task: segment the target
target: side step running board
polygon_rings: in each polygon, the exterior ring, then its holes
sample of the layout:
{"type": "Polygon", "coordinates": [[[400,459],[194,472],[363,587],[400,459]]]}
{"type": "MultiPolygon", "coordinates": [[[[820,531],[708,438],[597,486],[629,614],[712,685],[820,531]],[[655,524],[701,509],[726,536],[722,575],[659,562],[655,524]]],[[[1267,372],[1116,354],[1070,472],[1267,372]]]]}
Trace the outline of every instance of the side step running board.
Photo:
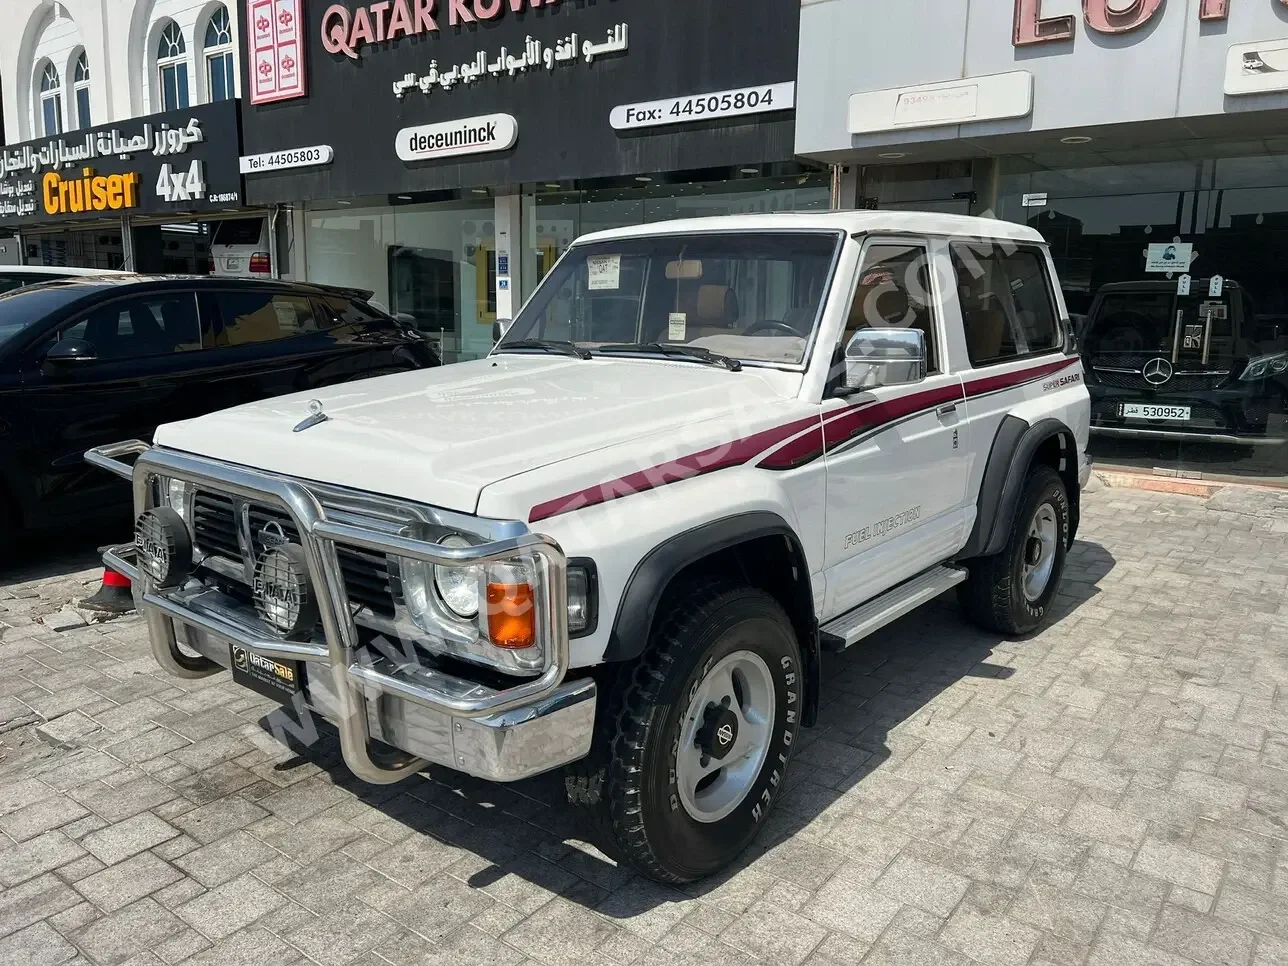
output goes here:
{"type": "Polygon", "coordinates": [[[968,574],[965,569],[948,566],[935,566],[894,587],[868,602],[822,626],[820,630],[823,648],[829,651],[844,650],[858,641],[931,600],[965,580],[968,574]]]}

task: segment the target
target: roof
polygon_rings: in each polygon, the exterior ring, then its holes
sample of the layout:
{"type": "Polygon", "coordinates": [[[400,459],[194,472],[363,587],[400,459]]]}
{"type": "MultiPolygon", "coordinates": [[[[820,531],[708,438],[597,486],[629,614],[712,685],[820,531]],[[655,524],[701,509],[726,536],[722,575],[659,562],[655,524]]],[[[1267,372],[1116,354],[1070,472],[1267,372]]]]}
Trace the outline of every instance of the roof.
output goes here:
{"type": "Polygon", "coordinates": [[[879,232],[888,234],[907,233],[945,236],[998,238],[1044,245],[1045,241],[1036,229],[1001,220],[918,211],[878,210],[859,211],[799,212],[719,216],[668,221],[590,233],[579,238],[578,242],[603,241],[652,235],[721,231],[814,230],[844,231],[848,234],[879,232]]]}
{"type": "Polygon", "coordinates": [[[171,289],[240,288],[273,287],[315,294],[341,294],[366,300],[371,294],[368,290],[295,280],[233,276],[189,275],[149,275],[119,272],[90,272],[62,278],[51,278],[42,288],[56,286],[82,293],[87,296],[100,292],[138,288],[162,290],[171,289]]]}
{"type": "Polygon", "coordinates": [[[99,276],[121,275],[125,273],[101,269],[52,266],[0,265],[0,271],[10,276],[20,275],[64,277],[99,276]]]}

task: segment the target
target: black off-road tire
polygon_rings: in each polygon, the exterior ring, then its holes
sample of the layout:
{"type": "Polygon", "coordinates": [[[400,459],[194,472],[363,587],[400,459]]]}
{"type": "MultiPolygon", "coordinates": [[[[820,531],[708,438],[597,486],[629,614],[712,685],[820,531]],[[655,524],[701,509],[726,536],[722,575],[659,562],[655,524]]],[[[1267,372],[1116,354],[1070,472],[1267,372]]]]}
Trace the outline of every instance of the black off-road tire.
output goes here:
{"type": "Polygon", "coordinates": [[[603,709],[592,755],[568,768],[564,782],[570,799],[589,826],[596,845],[655,880],[671,883],[692,882],[726,867],[753,840],[783,785],[794,739],[798,736],[805,688],[799,646],[793,626],[778,602],[765,592],[719,579],[701,579],[659,613],[647,650],[600,693],[603,709]],[[753,650],[768,664],[776,693],[774,724],[765,761],[742,802],[720,821],[705,823],[694,820],[680,802],[676,782],[676,763],[682,725],[690,700],[709,670],[721,657],[738,650],[753,650]]]}
{"type": "Polygon", "coordinates": [[[1070,509],[1066,487],[1058,473],[1048,466],[1040,465],[1031,469],[1021,494],[1005,546],[999,553],[968,561],[969,577],[958,588],[959,603],[969,618],[983,629],[1006,635],[1024,635],[1036,629],[1046,617],[1059,588],[1065,564],[1070,528],[1070,509]],[[1035,601],[1030,601],[1024,592],[1021,578],[1027,537],[1036,512],[1045,503],[1054,507],[1057,524],[1057,536],[1053,568],[1045,588],[1035,601]]]}

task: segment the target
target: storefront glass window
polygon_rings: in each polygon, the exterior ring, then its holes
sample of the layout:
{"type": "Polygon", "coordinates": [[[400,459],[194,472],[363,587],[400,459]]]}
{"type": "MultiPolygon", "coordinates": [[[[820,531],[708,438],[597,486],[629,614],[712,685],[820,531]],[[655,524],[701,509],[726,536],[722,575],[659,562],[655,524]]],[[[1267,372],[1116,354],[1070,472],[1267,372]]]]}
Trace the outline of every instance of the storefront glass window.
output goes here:
{"type": "Polygon", "coordinates": [[[1036,227],[1050,243],[1068,306],[1077,326],[1093,403],[1092,457],[1100,462],[1190,477],[1249,478],[1288,484],[1288,276],[1281,267],[1288,246],[1288,168],[1281,161],[1288,143],[1271,139],[1254,145],[1212,142],[1162,146],[1108,155],[1010,157],[1001,161],[998,202],[1000,216],[1036,227]],[[1043,206],[1024,208],[1023,197],[1046,193],[1043,206]]]}
{"type": "Polygon", "coordinates": [[[309,211],[306,260],[310,280],[374,290],[373,303],[412,322],[439,341],[444,361],[481,357],[491,349],[491,324],[495,319],[496,248],[493,200],[375,208],[340,207],[309,211]]]}

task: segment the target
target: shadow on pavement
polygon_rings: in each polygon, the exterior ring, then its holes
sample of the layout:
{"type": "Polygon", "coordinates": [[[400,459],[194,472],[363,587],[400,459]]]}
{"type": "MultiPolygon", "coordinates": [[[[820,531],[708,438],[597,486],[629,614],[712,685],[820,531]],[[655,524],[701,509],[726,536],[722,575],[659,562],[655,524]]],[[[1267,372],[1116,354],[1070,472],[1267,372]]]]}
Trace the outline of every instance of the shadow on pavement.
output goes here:
{"type": "MultiPolygon", "coordinates": [[[[865,781],[894,755],[891,731],[913,718],[936,696],[967,677],[1007,680],[1015,669],[989,660],[1002,644],[1025,645],[974,628],[960,615],[953,594],[947,594],[838,655],[825,655],[823,697],[818,724],[798,745],[786,787],[757,838],[732,867],[711,878],[674,889],[647,882],[585,844],[586,834],[566,801],[559,772],[511,785],[493,784],[438,767],[393,786],[371,786],[358,781],[344,767],[335,730],[321,723],[321,740],[307,747],[292,745],[298,756],[277,766],[284,771],[310,762],[322,768],[335,784],[427,840],[474,854],[480,867],[466,880],[469,886],[483,889],[509,875],[615,918],[631,918],[668,902],[701,896],[721,888],[744,869],[809,826],[848,792],[863,794],[865,781]],[[638,888],[619,889],[634,877],[638,888]]],[[[1079,541],[1070,553],[1053,621],[1057,624],[1099,593],[1098,584],[1115,566],[1115,559],[1100,545],[1079,541]]],[[[266,717],[258,723],[268,732],[266,717]]]]}

